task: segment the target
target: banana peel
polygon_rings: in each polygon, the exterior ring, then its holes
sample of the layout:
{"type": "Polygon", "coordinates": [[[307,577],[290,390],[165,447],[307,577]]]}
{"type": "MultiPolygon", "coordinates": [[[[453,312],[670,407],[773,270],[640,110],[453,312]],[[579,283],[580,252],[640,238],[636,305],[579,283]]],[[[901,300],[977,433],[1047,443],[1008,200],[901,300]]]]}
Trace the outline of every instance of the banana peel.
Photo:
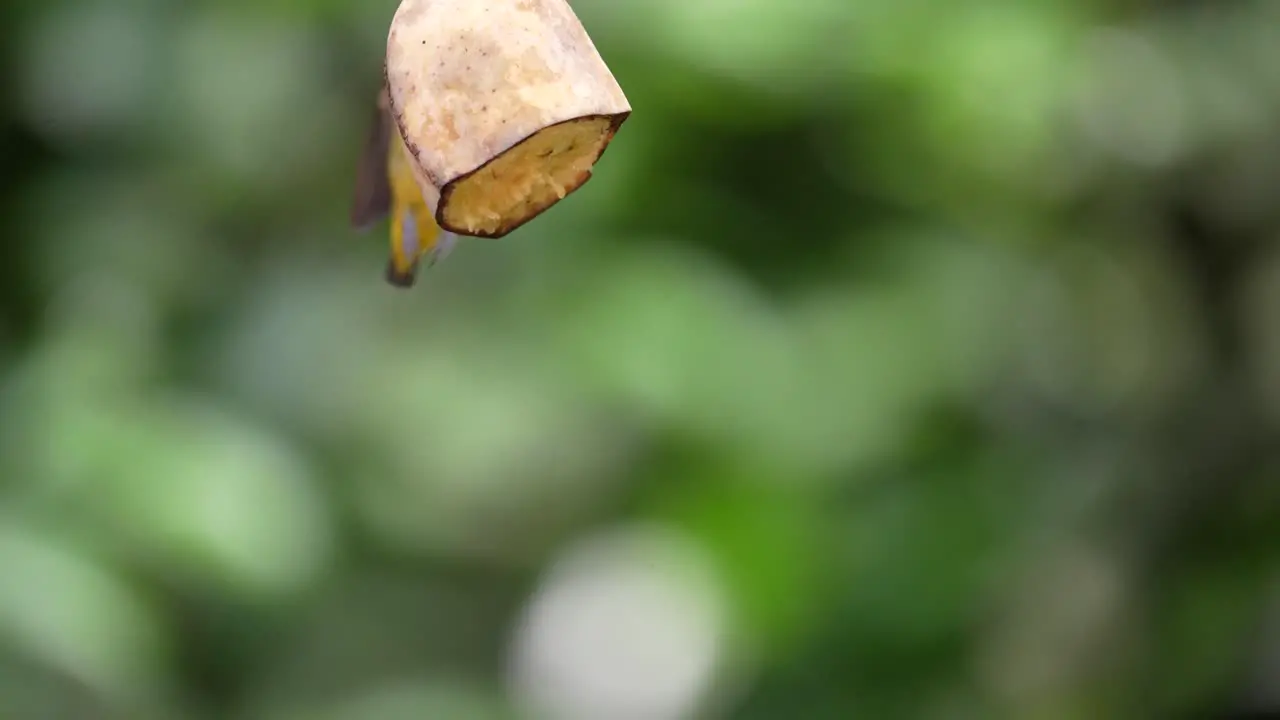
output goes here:
{"type": "Polygon", "coordinates": [[[392,216],[392,252],[387,278],[410,283],[420,260],[438,261],[459,236],[500,238],[528,222],[582,186],[632,109],[628,100],[566,0],[402,0],[390,26],[385,61],[385,85],[360,170],[352,220],[359,226],[390,212],[392,216]]]}

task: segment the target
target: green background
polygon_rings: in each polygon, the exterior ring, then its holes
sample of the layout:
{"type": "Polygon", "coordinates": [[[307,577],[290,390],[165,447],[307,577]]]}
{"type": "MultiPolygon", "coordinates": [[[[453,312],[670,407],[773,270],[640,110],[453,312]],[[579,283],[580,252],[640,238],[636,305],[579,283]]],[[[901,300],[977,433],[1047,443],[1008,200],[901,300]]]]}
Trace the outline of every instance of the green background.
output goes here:
{"type": "Polygon", "coordinates": [[[0,281],[0,718],[153,720],[503,720],[535,716],[540,692],[566,703],[590,693],[589,669],[613,678],[584,720],[923,718],[1198,718],[1277,699],[1280,673],[1266,629],[1280,598],[1280,254],[1280,6],[1272,2],[1005,0],[576,0],[574,6],[635,107],[588,186],[502,241],[467,240],[407,294],[383,284],[384,229],[358,235],[346,226],[348,204],[393,3],[344,0],[165,1],[161,0],[7,1],[0,9],[3,64],[0,281]],[[647,641],[659,657],[705,659],[712,669],[625,661],[647,641]],[[676,710],[624,708],[668,693],[684,698],[676,710]],[[596,595],[564,579],[574,572],[597,584],[596,595]]]}

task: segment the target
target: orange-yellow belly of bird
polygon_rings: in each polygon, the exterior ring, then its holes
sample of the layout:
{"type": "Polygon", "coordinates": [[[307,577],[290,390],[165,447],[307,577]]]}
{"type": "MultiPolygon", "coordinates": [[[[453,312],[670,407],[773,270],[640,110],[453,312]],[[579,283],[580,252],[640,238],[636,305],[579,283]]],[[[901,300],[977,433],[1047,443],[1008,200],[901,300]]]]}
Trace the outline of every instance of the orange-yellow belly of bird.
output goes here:
{"type": "Polygon", "coordinates": [[[421,261],[426,255],[428,264],[432,264],[442,258],[452,246],[454,239],[451,234],[444,238],[425,200],[413,172],[410,158],[402,140],[397,132],[392,132],[387,168],[391,199],[390,255],[387,271],[388,282],[404,288],[413,284],[421,261]]]}

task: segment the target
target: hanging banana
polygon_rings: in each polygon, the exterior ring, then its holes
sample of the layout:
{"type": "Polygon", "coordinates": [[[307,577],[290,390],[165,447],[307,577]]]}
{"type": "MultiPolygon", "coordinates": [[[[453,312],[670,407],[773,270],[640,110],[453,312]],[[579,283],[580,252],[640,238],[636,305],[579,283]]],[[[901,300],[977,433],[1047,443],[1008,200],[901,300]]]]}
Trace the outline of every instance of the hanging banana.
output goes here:
{"type": "Polygon", "coordinates": [[[460,236],[499,238],[522,226],[582,186],[632,108],[566,0],[403,0],[391,22],[385,62],[385,84],[360,166],[351,221],[362,227],[391,214],[388,280],[399,286],[412,286],[420,264],[432,265],[448,254],[460,236]]]}

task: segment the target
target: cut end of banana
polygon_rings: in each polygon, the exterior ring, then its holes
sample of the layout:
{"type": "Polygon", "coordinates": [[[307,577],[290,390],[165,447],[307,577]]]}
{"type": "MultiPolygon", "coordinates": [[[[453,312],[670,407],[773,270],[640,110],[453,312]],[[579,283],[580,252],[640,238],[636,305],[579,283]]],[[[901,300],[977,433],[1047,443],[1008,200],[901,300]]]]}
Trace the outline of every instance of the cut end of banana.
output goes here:
{"type": "Polygon", "coordinates": [[[628,100],[566,0],[402,0],[389,32],[385,67],[389,108],[411,157],[415,178],[440,227],[461,235],[499,238],[533,219],[585,183],[601,154],[632,110],[628,100]]]}
{"type": "Polygon", "coordinates": [[[544,128],[471,173],[456,179],[443,188],[436,216],[441,227],[460,234],[496,238],[507,234],[537,216],[580,187],[591,177],[591,171],[626,116],[620,114],[615,116],[596,116],[567,121],[544,128]]]}

